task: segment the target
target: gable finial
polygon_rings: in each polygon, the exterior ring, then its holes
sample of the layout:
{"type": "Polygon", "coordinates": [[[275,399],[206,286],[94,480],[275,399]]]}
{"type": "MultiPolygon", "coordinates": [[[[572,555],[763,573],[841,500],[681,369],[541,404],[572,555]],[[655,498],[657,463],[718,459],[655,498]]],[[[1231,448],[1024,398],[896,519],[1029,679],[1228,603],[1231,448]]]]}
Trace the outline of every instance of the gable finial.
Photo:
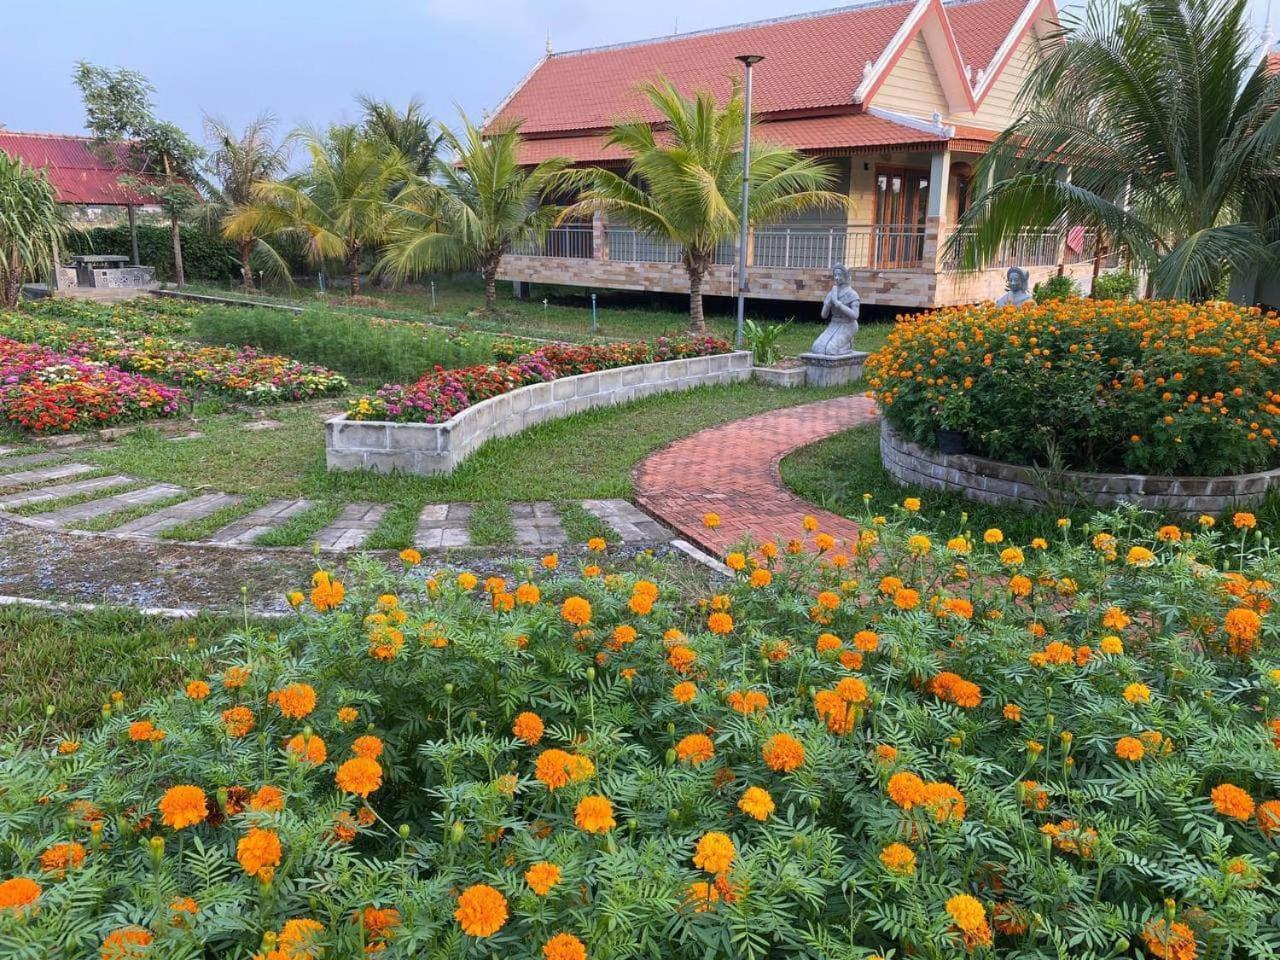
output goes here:
{"type": "Polygon", "coordinates": [[[553,46],[550,32],[549,29],[546,36],[545,51],[548,56],[553,55],[553,46]]]}

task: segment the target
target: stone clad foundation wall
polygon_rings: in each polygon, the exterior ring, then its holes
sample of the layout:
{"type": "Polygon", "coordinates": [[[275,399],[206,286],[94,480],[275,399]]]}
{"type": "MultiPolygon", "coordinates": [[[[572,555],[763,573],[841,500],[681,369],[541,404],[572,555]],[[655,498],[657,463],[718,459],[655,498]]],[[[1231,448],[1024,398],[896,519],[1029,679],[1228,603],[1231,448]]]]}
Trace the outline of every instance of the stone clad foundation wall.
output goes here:
{"type": "Polygon", "coordinates": [[[697,357],[605,370],[522,387],[471,406],[444,423],[432,424],[348,420],[345,415],[326,420],[326,461],[329,470],[367,469],[383,473],[395,471],[424,475],[449,473],[489,439],[512,435],[538,423],[562,418],[590,409],[615,405],[655,394],[709,385],[746,381],[752,374],[751,352],[739,351],[707,357],[697,357]]]}
{"type": "Polygon", "coordinates": [[[901,484],[953,492],[982,503],[1030,509],[1052,504],[1091,504],[1102,507],[1125,503],[1170,514],[1217,515],[1235,508],[1259,505],[1270,490],[1280,489],[1280,469],[1259,473],[1219,477],[1182,477],[1091,473],[1067,471],[1050,476],[1034,469],[970,455],[951,455],[930,451],[898,435],[882,417],[881,424],[881,454],[885,470],[901,484]]]}

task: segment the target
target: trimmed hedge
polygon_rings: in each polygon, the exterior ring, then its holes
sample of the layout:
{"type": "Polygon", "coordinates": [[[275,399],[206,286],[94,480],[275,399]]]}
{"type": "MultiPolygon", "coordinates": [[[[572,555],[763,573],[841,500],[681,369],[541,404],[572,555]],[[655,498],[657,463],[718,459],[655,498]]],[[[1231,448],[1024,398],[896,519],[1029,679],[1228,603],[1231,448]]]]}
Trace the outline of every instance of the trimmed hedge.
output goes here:
{"type": "MultiPolygon", "coordinates": [[[[201,226],[185,225],[180,228],[186,280],[218,283],[239,282],[239,265],[235,247],[212,231],[201,226]]],[[[98,227],[70,233],[67,240],[68,254],[108,254],[132,256],[129,228],[127,222],[111,227],[98,227]]],[[[158,280],[174,280],[174,263],[169,226],[139,224],[138,229],[139,257],[144,265],[155,267],[158,280]]]]}

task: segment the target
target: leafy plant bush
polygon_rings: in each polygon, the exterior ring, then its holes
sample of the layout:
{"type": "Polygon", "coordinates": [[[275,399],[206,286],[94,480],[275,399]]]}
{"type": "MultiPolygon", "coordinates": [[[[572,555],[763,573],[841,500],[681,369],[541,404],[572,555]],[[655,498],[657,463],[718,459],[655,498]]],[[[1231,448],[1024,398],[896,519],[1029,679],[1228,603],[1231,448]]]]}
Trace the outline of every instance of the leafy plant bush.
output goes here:
{"type": "Polygon", "coordinates": [[[1133,299],[1137,293],[1138,280],[1135,275],[1127,271],[1114,271],[1100,274],[1093,282],[1091,296],[1095,300],[1126,300],[1133,299]]]}
{"type": "Polygon", "coordinates": [[[1066,274],[1049,276],[1043,281],[1034,285],[1033,294],[1036,302],[1041,304],[1056,300],[1064,300],[1079,296],[1079,289],[1074,279],[1066,274]]]}
{"type": "Polygon", "coordinates": [[[292,623],[244,631],[181,655],[185,688],[143,704],[121,692],[92,731],[61,730],[56,714],[9,734],[0,749],[0,953],[14,957],[110,955],[123,943],[154,957],[415,957],[610,958],[849,960],[891,955],[1103,959],[1141,945],[1147,957],[1269,957],[1279,941],[1275,849],[1280,830],[1280,679],[1274,606],[1280,559],[1237,518],[1239,529],[1150,530],[1136,514],[1111,515],[1047,542],[1010,545],[999,530],[924,529],[911,500],[879,517],[863,516],[857,544],[812,534],[820,554],[765,543],[724,557],[734,574],[712,594],[688,595],[689,579],[652,558],[618,567],[601,542],[578,570],[553,556],[482,583],[472,573],[425,573],[411,550],[400,571],[363,559],[348,585],[318,572],[292,623]]]}
{"type": "MultiPolygon", "coordinates": [[[[223,284],[240,282],[240,268],[236,248],[216,232],[199,225],[184,225],[180,228],[185,276],[188,281],[201,281],[223,284]]],[[[67,254],[112,254],[132,257],[131,239],[127,222],[109,227],[98,227],[69,232],[67,239],[67,254]]],[[[169,281],[174,279],[174,264],[171,237],[168,226],[140,224],[138,230],[139,257],[144,265],[156,267],[157,279],[169,281]]]]}
{"type": "Polygon", "coordinates": [[[780,344],[781,339],[794,320],[790,319],[781,324],[762,325],[751,319],[744,319],[744,335],[748,348],[752,351],[754,364],[762,366],[767,366],[779,361],[783,356],[780,344]]]}
{"type": "Polygon", "coordinates": [[[436,367],[453,368],[492,359],[492,337],[472,332],[459,333],[391,319],[361,317],[335,311],[309,310],[299,315],[271,309],[219,308],[204,310],[193,319],[193,334],[206,343],[247,345],[331,367],[353,378],[411,382],[436,367]]]}
{"type": "Polygon", "coordinates": [[[1071,469],[1222,476],[1280,466],[1280,378],[1280,316],[1222,302],[1199,304],[1153,301],[1129,303],[1075,299],[1001,310],[988,306],[956,308],[903,319],[867,365],[867,379],[891,424],[914,441],[931,447],[944,410],[959,405],[949,398],[962,392],[972,452],[1020,464],[1044,464],[1052,448],[1071,469]]]}

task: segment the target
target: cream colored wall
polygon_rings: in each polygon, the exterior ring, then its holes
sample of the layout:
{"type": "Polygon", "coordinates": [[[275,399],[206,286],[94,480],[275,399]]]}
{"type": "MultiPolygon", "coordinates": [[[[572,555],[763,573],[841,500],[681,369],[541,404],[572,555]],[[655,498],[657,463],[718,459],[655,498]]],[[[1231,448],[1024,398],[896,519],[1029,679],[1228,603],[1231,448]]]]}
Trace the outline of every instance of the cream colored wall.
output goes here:
{"type": "Polygon", "coordinates": [[[872,98],[871,105],[884,109],[905,113],[928,120],[935,111],[945,116],[948,111],[946,97],[922,33],[917,33],[914,39],[909,43],[872,98]]]}
{"type": "Polygon", "coordinates": [[[1014,52],[1005,68],[996,78],[977,111],[954,117],[957,121],[991,129],[1001,130],[1010,125],[1017,115],[1016,100],[1026,78],[1031,71],[1039,55],[1037,42],[1033,32],[1029,32],[1014,52]]]}

